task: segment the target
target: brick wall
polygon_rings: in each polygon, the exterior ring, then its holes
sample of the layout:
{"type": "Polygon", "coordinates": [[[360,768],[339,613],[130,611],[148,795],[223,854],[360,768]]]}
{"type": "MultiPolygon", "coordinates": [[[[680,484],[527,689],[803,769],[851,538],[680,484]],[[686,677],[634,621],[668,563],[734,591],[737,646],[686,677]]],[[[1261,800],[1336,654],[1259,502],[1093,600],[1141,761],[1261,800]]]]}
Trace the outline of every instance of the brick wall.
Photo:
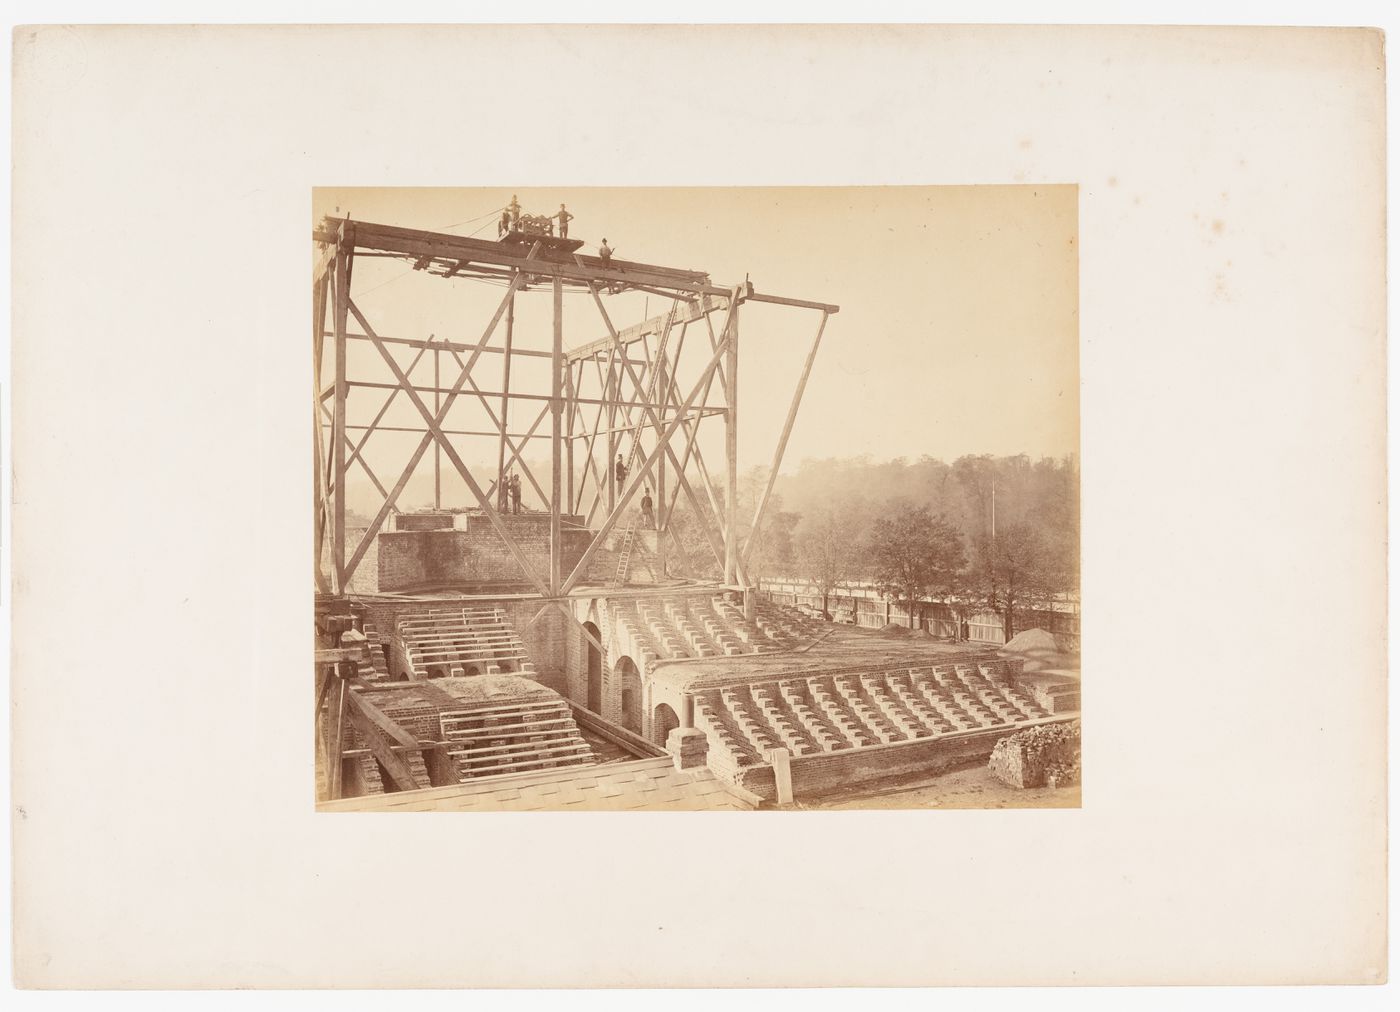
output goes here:
{"type": "MultiPolygon", "coordinates": [[[[467,516],[465,530],[440,529],[381,531],[377,543],[378,591],[410,591],[445,586],[518,588],[526,585],[526,576],[504,541],[485,517],[467,516]]],[[[536,574],[543,577],[549,568],[549,518],[547,513],[500,517],[502,523],[536,574]]],[[[576,566],[591,538],[589,530],[565,527],[562,533],[562,566],[565,577],[576,566]]],[[[412,518],[411,522],[437,519],[421,516],[412,518]]]]}
{"type": "MultiPolygon", "coordinates": [[[[388,661],[390,678],[397,680],[407,678],[409,672],[396,631],[399,615],[424,614],[435,609],[501,607],[507,621],[520,637],[530,659],[537,667],[536,681],[566,696],[573,697],[566,689],[565,674],[569,620],[555,609],[547,612],[532,626],[526,628],[543,605],[539,600],[492,599],[475,599],[468,601],[365,601],[366,618],[375,625],[388,661]]],[[[582,639],[575,627],[572,633],[582,639]]]]}
{"type": "Polygon", "coordinates": [[[449,529],[454,527],[453,513],[448,512],[436,512],[432,513],[401,513],[396,516],[394,526],[395,531],[415,531],[449,529]]]}
{"type": "MultiPolygon", "coordinates": [[[[998,741],[1014,732],[1006,728],[994,728],[973,732],[801,757],[792,757],[791,764],[794,796],[798,800],[820,796],[885,778],[909,775],[932,776],[958,765],[988,758],[998,741]]],[[[764,765],[737,770],[731,775],[739,785],[771,801],[776,797],[771,766],[764,765]]],[[[727,771],[716,770],[716,774],[729,775],[727,771]]]]}

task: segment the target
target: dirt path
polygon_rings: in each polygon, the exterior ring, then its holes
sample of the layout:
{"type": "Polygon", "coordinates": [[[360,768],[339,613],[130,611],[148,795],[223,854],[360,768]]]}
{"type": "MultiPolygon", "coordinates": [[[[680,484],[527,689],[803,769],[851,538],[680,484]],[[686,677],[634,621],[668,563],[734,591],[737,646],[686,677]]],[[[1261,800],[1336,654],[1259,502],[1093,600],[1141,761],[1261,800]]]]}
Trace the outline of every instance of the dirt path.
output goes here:
{"type": "Polygon", "coordinates": [[[992,776],[982,763],[974,767],[955,771],[931,780],[910,784],[891,783],[866,785],[859,790],[803,803],[800,799],[796,807],[817,810],[894,809],[1059,808],[1078,808],[1082,802],[1079,785],[1055,789],[1035,788],[1019,790],[1006,786],[992,776]]]}

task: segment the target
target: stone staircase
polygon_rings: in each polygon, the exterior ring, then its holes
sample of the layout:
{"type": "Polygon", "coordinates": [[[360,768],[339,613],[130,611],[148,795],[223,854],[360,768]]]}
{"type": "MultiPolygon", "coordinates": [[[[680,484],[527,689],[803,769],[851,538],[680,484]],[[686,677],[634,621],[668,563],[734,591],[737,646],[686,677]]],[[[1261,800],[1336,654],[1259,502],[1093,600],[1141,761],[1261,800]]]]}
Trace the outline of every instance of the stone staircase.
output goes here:
{"type": "Polygon", "coordinates": [[[695,697],[696,725],[706,731],[719,762],[734,768],[761,763],[768,749],[784,747],[797,757],[935,738],[955,732],[1018,726],[1051,715],[1011,683],[1002,663],[958,663],[833,675],[816,675],[734,685],[701,691],[695,697]]]}
{"type": "Polygon", "coordinates": [[[521,701],[440,713],[439,717],[442,740],[454,744],[445,754],[456,764],[460,781],[505,773],[528,772],[568,766],[589,765],[595,762],[594,754],[582,736],[565,701],[553,699],[539,702],[521,701]]]}
{"type": "Polygon", "coordinates": [[[533,678],[537,672],[521,640],[498,607],[468,607],[457,609],[431,609],[425,613],[404,614],[399,617],[396,631],[415,678],[454,677],[511,673],[533,678]]]}

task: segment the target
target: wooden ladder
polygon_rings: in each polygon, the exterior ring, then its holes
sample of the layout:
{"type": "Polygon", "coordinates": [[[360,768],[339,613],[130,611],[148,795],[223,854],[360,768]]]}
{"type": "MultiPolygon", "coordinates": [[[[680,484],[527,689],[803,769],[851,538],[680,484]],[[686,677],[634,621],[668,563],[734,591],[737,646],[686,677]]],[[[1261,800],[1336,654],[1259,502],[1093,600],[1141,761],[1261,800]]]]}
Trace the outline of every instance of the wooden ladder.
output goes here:
{"type": "Polygon", "coordinates": [[[617,567],[611,586],[619,587],[625,584],[630,564],[637,528],[640,522],[640,514],[634,514],[631,518],[624,534],[617,567]]]}

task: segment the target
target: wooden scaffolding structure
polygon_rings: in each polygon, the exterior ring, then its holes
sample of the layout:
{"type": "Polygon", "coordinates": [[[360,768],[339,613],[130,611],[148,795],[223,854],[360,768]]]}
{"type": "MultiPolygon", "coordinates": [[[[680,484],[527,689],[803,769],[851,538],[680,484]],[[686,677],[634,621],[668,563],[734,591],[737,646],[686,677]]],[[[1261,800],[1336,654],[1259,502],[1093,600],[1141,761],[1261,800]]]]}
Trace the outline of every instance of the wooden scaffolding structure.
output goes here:
{"type": "Polygon", "coordinates": [[[572,617],[566,599],[577,595],[590,563],[646,483],[655,490],[658,543],[679,542],[669,524],[681,497],[700,522],[728,589],[746,591],[754,536],[740,543],[737,464],[740,308],[749,302],[814,311],[820,315],[749,531],[758,533],[827,320],[839,306],[758,293],[751,284],[715,285],[707,273],[578,254],[578,243],[531,235],[498,242],[330,217],[313,230],[313,405],[315,448],[315,578],[318,595],[339,600],[350,596],[349,583],[431,447],[438,505],[444,456],[513,557],[543,612],[556,606],[572,617]],[[380,333],[357,304],[352,287],[357,256],[397,258],[430,275],[504,284],[505,292],[474,343],[380,333]],[[512,468],[518,468],[550,513],[548,571],[538,572],[500,516],[498,489],[512,468]],[[520,292],[551,290],[554,320],[547,350],[517,340],[515,310],[520,292]],[[364,457],[365,444],[379,431],[415,432],[420,438],[392,482],[381,481],[364,457]],[[358,466],[382,496],[382,504],[359,541],[349,547],[346,536],[347,476],[358,466]],[[564,291],[587,292],[600,317],[603,336],[568,351],[564,346],[564,291]],[[638,290],[671,302],[666,312],[619,330],[610,316],[603,296],[638,290]],[[723,418],[725,451],[720,494],[697,441],[703,422],[723,418]],[[391,383],[350,374],[348,350],[353,342],[371,344],[394,377],[391,383]],[[562,518],[581,515],[592,537],[580,560],[566,572],[562,547],[562,518]],[[461,397],[479,402],[491,424],[481,429],[451,429],[445,422],[452,407],[461,397]],[[513,360],[548,360],[549,389],[512,387],[513,360]],[[549,441],[550,474],[537,477],[524,462],[525,447],[540,439],[549,441]],[[382,419],[399,396],[405,397],[420,417],[410,426],[390,426],[382,419]],[[494,444],[495,473],[488,478],[467,466],[482,440],[494,444]],[[697,371],[683,369],[681,355],[688,335],[699,335],[707,363],[697,371]],[[630,465],[625,483],[617,483],[613,459],[626,451],[630,465]],[[432,382],[412,374],[431,355],[432,382]],[[485,356],[490,356],[492,378],[483,380],[485,356]],[[517,418],[533,418],[523,431],[517,418]]]}

